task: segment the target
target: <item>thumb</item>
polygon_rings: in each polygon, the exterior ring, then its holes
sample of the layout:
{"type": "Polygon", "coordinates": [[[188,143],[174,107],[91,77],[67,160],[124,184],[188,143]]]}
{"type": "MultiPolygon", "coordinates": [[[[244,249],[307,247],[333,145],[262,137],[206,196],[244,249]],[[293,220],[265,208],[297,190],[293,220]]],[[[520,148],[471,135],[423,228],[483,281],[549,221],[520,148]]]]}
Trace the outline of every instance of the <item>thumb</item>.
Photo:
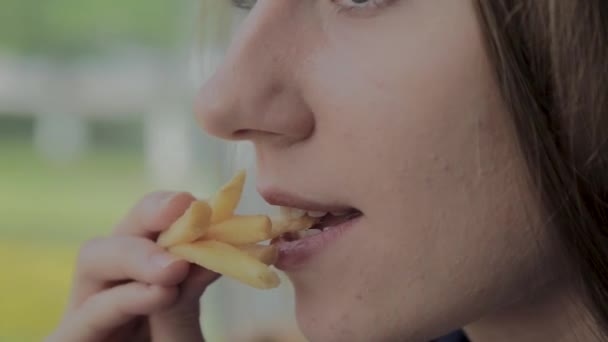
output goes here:
{"type": "Polygon", "coordinates": [[[219,274],[204,268],[193,264],[189,274],[180,287],[180,295],[175,306],[179,307],[184,306],[188,306],[200,299],[207,287],[217,280],[220,276],[219,274]]]}
{"type": "Polygon", "coordinates": [[[200,299],[207,287],[219,278],[219,274],[197,266],[193,266],[189,274],[180,287],[180,293],[176,303],[167,310],[151,316],[150,321],[152,336],[157,340],[162,341],[166,340],[185,341],[204,341],[200,324],[200,299]]]}

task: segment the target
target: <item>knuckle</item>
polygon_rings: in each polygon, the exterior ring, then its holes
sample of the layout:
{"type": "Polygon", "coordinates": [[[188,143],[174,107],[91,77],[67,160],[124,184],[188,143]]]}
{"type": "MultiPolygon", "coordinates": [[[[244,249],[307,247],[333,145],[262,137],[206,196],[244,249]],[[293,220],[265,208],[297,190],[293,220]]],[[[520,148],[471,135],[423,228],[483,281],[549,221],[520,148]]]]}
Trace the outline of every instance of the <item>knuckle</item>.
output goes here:
{"type": "Polygon", "coordinates": [[[147,265],[153,256],[158,253],[158,251],[154,243],[146,241],[147,240],[139,241],[134,240],[129,243],[130,247],[125,249],[125,256],[123,266],[127,268],[132,268],[136,271],[140,273],[147,269],[147,265]]]}
{"type": "Polygon", "coordinates": [[[114,298],[108,298],[107,294],[104,296],[96,295],[98,296],[93,296],[87,299],[85,303],[82,307],[82,311],[86,311],[98,313],[103,311],[103,310],[116,305],[115,301],[111,300],[114,298]]]}
{"type": "Polygon", "coordinates": [[[161,197],[167,194],[169,192],[165,191],[153,191],[155,192],[150,192],[143,195],[140,199],[138,203],[145,203],[147,202],[156,200],[161,197]]]}
{"type": "Polygon", "coordinates": [[[189,192],[156,191],[151,192],[141,197],[139,201],[134,205],[128,213],[114,228],[113,235],[123,235],[144,236],[149,237],[161,230],[174,219],[174,212],[180,211],[182,207],[185,207],[195,199],[189,192]]]}
{"type": "Polygon", "coordinates": [[[102,315],[105,313],[112,313],[112,316],[128,314],[128,306],[133,302],[133,297],[137,296],[137,292],[132,291],[133,285],[135,283],[130,283],[116,287],[103,294],[89,298],[83,307],[83,310],[87,310],[102,315]]]}
{"type": "Polygon", "coordinates": [[[79,251],[78,255],[79,265],[87,265],[90,261],[95,259],[97,250],[106,238],[97,237],[89,240],[82,244],[79,251]]]}
{"type": "Polygon", "coordinates": [[[149,269],[148,265],[154,256],[162,251],[155,243],[147,239],[128,237],[120,239],[117,249],[120,250],[121,257],[117,266],[126,274],[136,277],[149,273],[149,269]]]}
{"type": "Polygon", "coordinates": [[[86,300],[82,306],[79,314],[87,318],[85,327],[84,328],[88,330],[87,336],[94,336],[98,332],[103,331],[107,321],[108,313],[114,314],[112,316],[116,315],[117,313],[115,308],[117,304],[113,297],[109,299],[107,295],[103,296],[97,295],[98,296],[93,296],[86,300]]]}
{"type": "Polygon", "coordinates": [[[142,196],[137,205],[137,207],[141,207],[144,206],[161,201],[166,198],[172,197],[175,193],[176,192],[166,191],[153,191],[155,192],[150,192],[142,196]]]}

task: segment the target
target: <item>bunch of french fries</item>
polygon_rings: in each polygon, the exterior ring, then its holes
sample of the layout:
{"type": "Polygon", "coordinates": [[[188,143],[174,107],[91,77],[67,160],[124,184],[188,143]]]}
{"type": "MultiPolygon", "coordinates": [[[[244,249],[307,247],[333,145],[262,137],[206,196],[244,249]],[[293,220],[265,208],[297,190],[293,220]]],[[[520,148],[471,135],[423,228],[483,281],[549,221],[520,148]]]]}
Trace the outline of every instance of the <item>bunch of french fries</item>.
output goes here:
{"type": "Polygon", "coordinates": [[[267,216],[261,215],[243,216],[235,215],[234,212],[240,201],[246,177],[245,171],[241,171],[218,191],[210,201],[197,200],[193,202],[183,215],[167,230],[158,237],[157,244],[179,257],[213,271],[230,277],[250,286],[260,289],[271,289],[280,285],[279,276],[269,267],[277,261],[278,251],[277,246],[260,244],[260,242],[270,240],[283,234],[309,228],[313,223],[310,218],[272,220],[267,216]]]}

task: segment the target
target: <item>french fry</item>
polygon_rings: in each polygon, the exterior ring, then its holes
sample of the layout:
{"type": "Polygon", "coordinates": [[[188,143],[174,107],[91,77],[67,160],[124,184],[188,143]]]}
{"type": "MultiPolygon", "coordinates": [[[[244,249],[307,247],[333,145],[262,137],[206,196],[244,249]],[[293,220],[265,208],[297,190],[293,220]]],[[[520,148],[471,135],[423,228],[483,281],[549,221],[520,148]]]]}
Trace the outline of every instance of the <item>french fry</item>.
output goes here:
{"type": "Polygon", "coordinates": [[[307,216],[304,216],[300,218],[272,218],[271,238],[275,238],[285,233],[291,232],[295,232],[309,228],[317,221],[315,219],[307,216]]]}
{"type": "Polygon", "coordinates": [[[192,243],[174,246],[169,248],[170,252],[191,262],[195,263],[212,271],[226,275],[246,284],[259,289],[269,289],[277,287],[280,283],[279,276],[266,265],[258,260],[250,256],[245,252],[231,245],[217,241],[209,240],[205,240],[192,243]]]}
{"type": "Polygon", "coordinates": [[[211,225],[228,219],[233,216],[234,212],[240,201],[246,177],[245,171],[241,171],[218,191],[213,198],[211,204],[212,210],[211,225]]]}
{"type": "Polygon", "coordinates": [[[235,216],[221,222],[211,225],[205,236],[205,239],[216,240],[230,244],[237,245],[247,244],[259,242],[270,239],[271,227],[271,220],[266,216],[259,215],[257,216],[235,216]]]}
{"type": "Polygon", "coordinates": [[[166,231],[160,234],[157,244],[165,248],[171,253],[188,261],[238,280],[243,283],[259,289],[269,289],[277,287],[280,283],[279,276],[269,267],[278,260],[278,247],[273,245],[257,245],[256,243],[270,239],[286,232],[302,230],[314,224],[315,219],[304,217],[300,219],[283,219],[273,225],[269,217],[261,215],[239,216],[234,214],[241,198],[245,180],[245,172],[241,171],[220,189],[210,202],[195,201],[177,221],[166,231]]]}
{"type": "Polygon", "coordinates": [[[188,243],[196,240],[203,236],[209,225],[211,214],[211,208],[207,202],[201,201],[194,201],[182,216],[173,223],[169,229],[161,233],[157,240],[158,245],[165,248],[169,247],[173,245],[188,243]]]}
{"type": "Polygon", "coordinates": [[[272,265],[277,261],[278,257],[278,247],[274,245],[266,245],[250,244],[237,247],[249,255],[259,260],[263,263],[267,265],[272,265]]]}

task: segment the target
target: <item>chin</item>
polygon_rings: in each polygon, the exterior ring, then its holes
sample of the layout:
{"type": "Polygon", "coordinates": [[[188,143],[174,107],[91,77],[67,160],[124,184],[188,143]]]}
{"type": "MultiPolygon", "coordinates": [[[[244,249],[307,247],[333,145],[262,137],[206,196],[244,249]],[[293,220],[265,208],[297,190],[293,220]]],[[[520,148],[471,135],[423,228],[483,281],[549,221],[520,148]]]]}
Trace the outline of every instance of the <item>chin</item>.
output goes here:
{"type": "Polygon", "coordinates": [[[352,325],[347,314],[339,311],[343,308],[337,303],[329,301],[314,294],[300,288],[296,290],[296,317],[299,328],[309,341],[314,342],[363,341],[360,337],[356,338],[357,334],[351,329],[352,325]]]}
{"type": "MultiPolygon", "coordinates": [[[[371,321],[367,320],[368,324],[363,325],[359,323],[363,317],[352,310],[348,309],[341,305],[326,298],[321,299],[320,297],[311,295],[304,295],[296,291],[296,317],[299,328],[309,341],[314,342],[350,342],[389,341],[397,341],[397,339],[389,338],[381,333],[383,329],[376,325],[371,321]]],[[[414,341],[401,339],[398,341],[414,341]]]]}
{"type": "Polygon", "coordinates": [[[386,312],[387,310],[380,312],[373,312],[374,308],[367,305],[355,305],[351,308],[332,301],[328,297],[321,298],[312,294],[305,294],[296,290],[296,316],[298,325],[301,331],[310,342],[367,342],[371,341],[386,342],[427,342],[444,335],[456,329],[446,329],[446,326],[438,327],[426,321],[420,321],[420,315],[411,314],[411,320],[396,317],[394,313],[386,312]]]}

